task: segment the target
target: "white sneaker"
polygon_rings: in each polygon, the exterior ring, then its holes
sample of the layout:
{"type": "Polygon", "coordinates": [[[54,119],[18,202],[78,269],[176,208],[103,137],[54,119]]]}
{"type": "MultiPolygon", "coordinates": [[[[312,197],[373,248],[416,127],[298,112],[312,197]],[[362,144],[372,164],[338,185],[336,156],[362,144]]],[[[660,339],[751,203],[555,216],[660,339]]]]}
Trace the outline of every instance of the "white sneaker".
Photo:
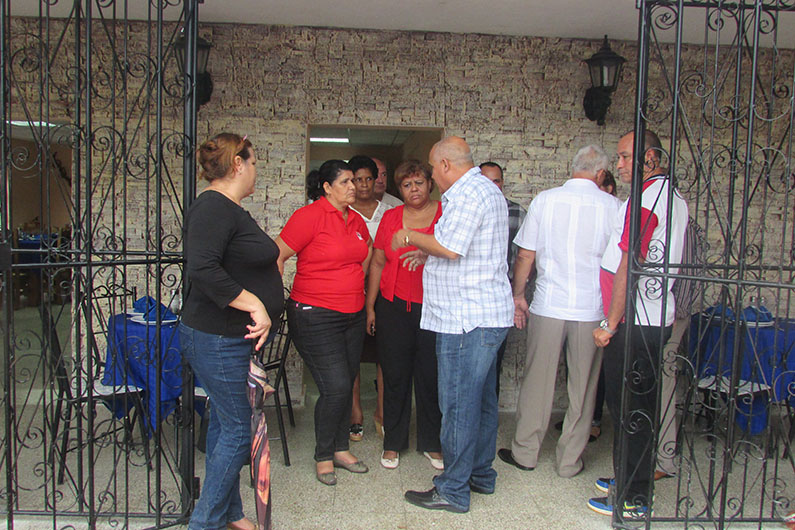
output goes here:
{"type": "Polygon", "coordinates": [[[442,459],[435,458],[430,455],[429,452],[423,452],[423,455],[431,461],[432,467],[436,469],[437,470],[443,471],[444,469],[444,464],[442,459]]]}
{"type": "Polygon", "coordinates": [[[382,452],[380,462],[383,467],[387,469],[396,469],[399,464],[399,452],[393,459],[385,458],[383,450],[382,452]]]}

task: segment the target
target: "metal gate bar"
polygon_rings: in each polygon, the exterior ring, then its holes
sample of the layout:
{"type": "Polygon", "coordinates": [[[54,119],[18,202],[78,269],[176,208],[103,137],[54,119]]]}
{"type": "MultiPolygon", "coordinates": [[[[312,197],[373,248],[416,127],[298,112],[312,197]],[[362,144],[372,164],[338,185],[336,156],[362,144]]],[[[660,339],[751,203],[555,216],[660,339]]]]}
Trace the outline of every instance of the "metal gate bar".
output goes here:
{"type": "MultiPolygon", "coordinates": [[[[677,465],[677,478],[653,482],[648,493],[654,508],[642,518],[623,518],[615,510],[613,524],[617,528],[650,528],[655,521],[681,522],[688,528],[723,528],[734,523],[782,522],[794,509],[795,460],[792,453],[795,397],[795,352],[787,340],[795,330],[795,227],[792,214],[795,203],[795,176],[792,169],[795,78],[795,50],[778,48],[779,36],[795,31],[795,4],[789,1],[763,0],[734,2],[638,0],[639,30],[634,131],[654,130],[664,142],[663,165],[688,203],[691,219],[702,228],[706,250],[703,263],[672,263],[667,257],[659,270],[645,265],[638,259],[630,259],[628,317],[643,308],[633,307],[641,276],[652,278],[663,293],[671,281],[695,280],[703,293],[685,323],[690,328],[670,361],[663,359],[657,369],[658,379],[671,372],[677,384],[674,400],[659,403],[655,418],[648,418],[658,442],[664,410],[675,409],[678,425],[675,447],[668,447],[677,465]],[[695,44],[683,42],[683,28],[694,20],[705,28],[703,42],[695,44]],[[758,322],[738,315],[751,311],[769,310],[774,322],[758,322]],[[760,345],[762,336],[774,337],[770,345],[760,345]]],[[[623,426],[618,466],[632,470],[627,451],[629,425],[623,426]]],[[[627,410],[630,390],[624,385],[625,418],[638,416],[642,411],[627,410]]],[[[636,237],[640,230],[640,211],[631,214],[631,228],[636,237]]],[[[641,159],[636,156],[633,182],[640,183],[641,159]]],[[[640,202],[640,185],[634,185],[633,202],[640,202]]],[[[626,494],[617,490],[614,504],[620,505],[626,494]]],[[[668,247],[671,234],[667,234],[660,248],[668,247]]],[[[632,366],[625,366],[625,377],[631,377],[632,366]]],[[[643,149],[637,139],[635,154],[643,149]]]]}
{"type": "MultiPolygon", "coordinates": [[[[17,16],[24,1],[0,0],[0,116],[2,123],[0,262],[3,319],[2,390],[3,437],[0,441],[0,469],[7,476],[0,494],[8,528],[13,528],[15,516],[40,517],[53,528],[64,528],[81,519],[92,528],[109,524],[128,526],[134,519],[150,520],[153,528],[166,528],[186,519],[198,490],[194,470],[193,378],[188,365],[182,366],[184,392],[174,410],[164,409],[166,356],[174,354],[173,334],[166,339],[164,323],[146,327],[153,351],[166,353],[143,360],[157,374],[149,388],[134,387],[129,375],[115,382],[105,373],[106,357],[118,346],[112,317],[131,309],[137,298],[148,296],[167,306],[181,287],[183,262],[181,236],[183,213],[195,195],[195,58],[199,0],[147,3],[144,19],[133,20],[130,14],[136,7],[123,0],[42,2],[34,18],[17,16]],[[37,218],[24,222],[11,205],[21,178],[40,179],[37,218]],[[177,72],[174,43],[183,25],[188,39],[184,77],[177,72]]],[[[125,324],[121,343],[131,339],[125,324]]]]}

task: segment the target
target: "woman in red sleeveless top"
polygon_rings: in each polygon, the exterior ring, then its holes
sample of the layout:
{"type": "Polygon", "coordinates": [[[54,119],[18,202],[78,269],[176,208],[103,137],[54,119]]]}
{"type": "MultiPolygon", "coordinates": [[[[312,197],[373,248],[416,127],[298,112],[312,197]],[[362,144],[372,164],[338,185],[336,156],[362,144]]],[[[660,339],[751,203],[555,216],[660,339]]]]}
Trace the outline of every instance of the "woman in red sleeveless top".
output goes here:
{"type": "Polygon", "coordinates": [[[380,361],[384,377],[384,442],[381,463],[385,468],[395,469],[399,462],[399,451],[408,448],[413,383],[417,406],[417,450],[423,452],[435,468],[443,469],[440,440],[441,413],[438,408],[435,333],[420,329],[423,296],[422,281],[422,266],[412,270],[401,262],[401,254],[417,249],[412,246],[391,250],[393,234],[404,227],[424,233],[433,233],[434,226],[441,215],[441,203],[430,199],[432,184],[430,167],[416,160],[410,160],[399,164],[394,177],[405,204],[387,211],[381,221],[375,240],[369,273],[366,303],[367,319],[367,332],[376,336],[380,361]]]}

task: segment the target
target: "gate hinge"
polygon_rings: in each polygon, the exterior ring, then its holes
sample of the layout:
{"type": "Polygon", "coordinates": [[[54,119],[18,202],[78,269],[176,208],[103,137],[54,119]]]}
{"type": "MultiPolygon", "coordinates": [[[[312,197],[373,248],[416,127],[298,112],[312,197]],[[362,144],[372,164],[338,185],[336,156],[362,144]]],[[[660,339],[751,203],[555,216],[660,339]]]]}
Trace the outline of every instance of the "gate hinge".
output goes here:
{"type": "Polygon", "coordinates": [[[0,244],[0,271],[10,271],[12,263],[11,254],[11,247],[10,242],[4,242],[0,244]]]}

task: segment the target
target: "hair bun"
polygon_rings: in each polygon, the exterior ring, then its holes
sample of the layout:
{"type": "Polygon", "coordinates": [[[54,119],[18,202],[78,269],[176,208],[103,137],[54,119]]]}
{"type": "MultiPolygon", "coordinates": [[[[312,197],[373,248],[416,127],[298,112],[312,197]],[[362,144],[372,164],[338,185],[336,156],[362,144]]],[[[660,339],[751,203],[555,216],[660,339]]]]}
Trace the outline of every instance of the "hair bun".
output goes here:
{"type": "Polygon", "coordinates": [[[197,160],[202,169],[200,177],[210,181],[225,177],[233,168],[233,164],[236,157],[246,160],[251,156],[252,142],[233,133],[220,133],[202,144],[199,148],[197,154],[197,160]]]}
{"type": "Polygon", "coordinates": [[[309,172],[306,178],[306,189],[307,197],[311,200],[316,200],[323,196],[323,191],[321,186],[321,182],[320,173],[318,170],[313,170],[309,172]]]}

